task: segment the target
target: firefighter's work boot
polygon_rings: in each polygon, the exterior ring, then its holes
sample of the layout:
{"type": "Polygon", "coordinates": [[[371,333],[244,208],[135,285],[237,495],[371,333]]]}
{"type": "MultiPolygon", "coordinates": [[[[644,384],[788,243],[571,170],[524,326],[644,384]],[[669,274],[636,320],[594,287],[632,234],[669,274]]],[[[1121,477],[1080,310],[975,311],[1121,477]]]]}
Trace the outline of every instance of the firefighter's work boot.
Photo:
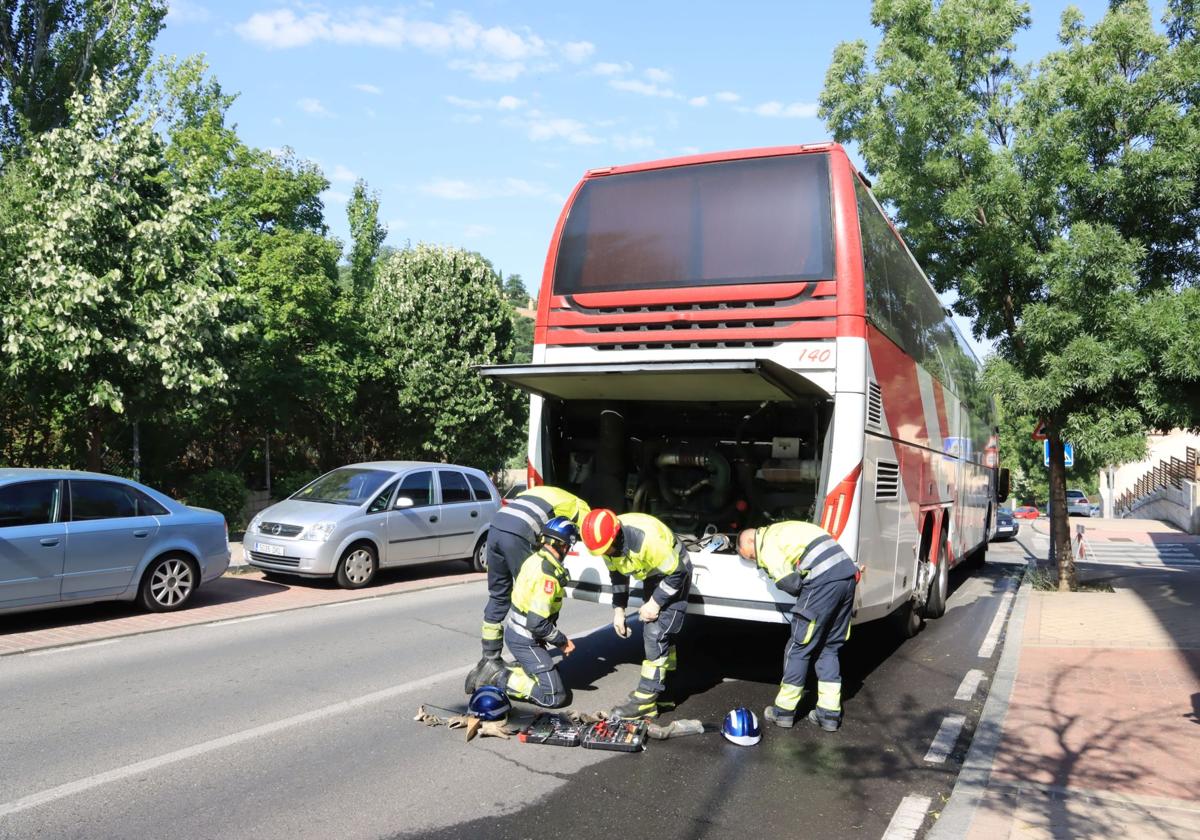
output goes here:
{"type": "Polygon", "coordinates": [[[634,691],[625,702],[613,708],[610,713],[611,717],[626,719],[656,718],[658,714],[658,694],[634,691]]]}
{"type": "Polygon", "coordinates": [[[473,670],[474,678],[468,693],[472,693],[479,688],[486,685],[498,686],[500,681],[506,670],[503,660],[499,657],[493,658],[487,657],[481,661],[478,672],[473,670]]]}
{"type": "Polygon", "coordinates": [[[474,665],[465,678],[464,687],[464,693],[468,695],[472,694],[476,687],[477,678],[483,672],[489,661],[493,661],[502,666],[500,654],[493,656],[484,656],[474,665]]]}
{"type": "Polygon", "coordinates": [[[817,725],[824,731],[829,732],[836,732],[840,727],[840,715],[836,713],[817,708],[813,708],[808,715],[808,720],[817,725]]]}
{"type": "Polygon", "coordinates": [[[789,711],[773,705],[768,705],[764,710],[763,716],[765,720],[769,721],[781,728],[793,728],[795,717],[794,711],[789,711]]]}

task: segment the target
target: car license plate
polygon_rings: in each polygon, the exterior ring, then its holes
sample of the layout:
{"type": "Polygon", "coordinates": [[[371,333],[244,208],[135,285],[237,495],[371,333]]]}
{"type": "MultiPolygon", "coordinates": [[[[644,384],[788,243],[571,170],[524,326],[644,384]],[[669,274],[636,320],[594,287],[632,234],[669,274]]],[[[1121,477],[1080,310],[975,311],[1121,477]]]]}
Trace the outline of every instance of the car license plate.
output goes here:
{"type": "Polygon", "coordinates": [[[255,545],[255,551],[266,554],[277,556],[284,556],[285,550],[283,547],[265,543],[257,542],[255,545]]]}
{"type": "Polygon", "coordinates": [[[1001,533],[1008,533],[1014,530],[1012,526],[1000,526],[997,530],[1001,533]]]}

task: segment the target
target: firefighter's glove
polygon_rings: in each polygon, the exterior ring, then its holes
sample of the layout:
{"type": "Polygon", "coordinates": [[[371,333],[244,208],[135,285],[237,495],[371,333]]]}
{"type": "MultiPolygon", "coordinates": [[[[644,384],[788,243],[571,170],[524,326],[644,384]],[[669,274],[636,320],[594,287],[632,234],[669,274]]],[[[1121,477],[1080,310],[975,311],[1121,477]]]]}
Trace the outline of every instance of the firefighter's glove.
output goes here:
{"type": "Polygon", "coordinates": [[[651,598],[646,600],[639,609],[639,616],[643,622],[652,622],[658,619],[660,612],[660,607],[657,602],[651,598]]]}
{"type": "Polygon", "coordinates": [[[573,710],[568,710],[565,714],[572,723],[577,724],[589,724],[598,722],[607,719],[607,712],[599,711],[590,713],[573,710]]]}
{"type": "Polygon", "coordinates": [[[505,721],[500,721],[492,721],[482,722],[479,728],[479,735],[483,737],[498,737],[506,740],[518,731],[515,728],[509,727],[505,721]]]}
{"type": "Polygon", "coordinates": [[[613,614],[613,629],[620,638],[627,638],[631,635],[631,631],[627,624],[624,608],[615,608],[613,614]]]}
{"type": "Polygon", "coordinates": [[[446,722],[442,718],[428,711],[424,705],[418,707],[414,720],[421,722],[429,726],[437,726],[442,725],[446,722]]]}

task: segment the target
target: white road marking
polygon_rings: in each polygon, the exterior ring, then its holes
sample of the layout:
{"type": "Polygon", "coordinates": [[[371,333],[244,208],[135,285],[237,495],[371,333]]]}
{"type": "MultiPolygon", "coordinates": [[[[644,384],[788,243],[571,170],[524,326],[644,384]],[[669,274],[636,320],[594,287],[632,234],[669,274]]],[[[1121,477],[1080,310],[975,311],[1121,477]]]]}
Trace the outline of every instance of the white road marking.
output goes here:
{"type": "Polygon", "coordinates": [[[993,654],[1008,615],[1009,607],[1015,595],[1010,583],[1001,600],[997,611],[985,638],[978,652],[978,656],[982,658],[990,658],[993,654]]]}
{"type": "Polygon", "coordinates": [[[42,656],[51,655],[114,644],[122,640],[117,638],[104,640],[53,648],[48,650],[34,651],[27,654],[29,656],[42,656]]]}
{"type": "MultiPolygon", "coordinates": [[[[965,715],[948,715],[943,721],[929,749],[924,757],[924,761],[940,764],[945,762],[954,746],[966,720],[965,715]]],[[[0,816],[4,812],[0,810],[0,816]]]]}
{"type": "Polygon", "coordinates": [[[212,627],[216,627],[225,626],[243,623],[265,619],[279,615],[279,613],[267,613],[238,618],[223,620],[207,623],[203,626],[212,627]]]}
{"type": "Polygon", "coordinates": [[[971,669],[966,673],[957,690],[955,696],[955,700],[969,700],[973,699],[979,686],[985,676],[982,671],[978,669],[971,669]]]}
{"type": "Polygon", "coordinates": [[[932,801],[930,797],[912,794],[905,797],[898,806],[883,835],[881,840],[914,840],[924,820],[932,801]]]}
{"type": "Polygon", "coordinates": [[[371,596],[373,597],[360,598],[320,605],[320,608],[333,608],[344,607],[350,605],[369,603],[378,600],[379,596],[371,596]]]}
{"type": "MultiPolygon", "coordinates": [[[[344,701],[221,737],[41,791],[0,805],[0,817],[37,807],[116,781],[151,772],[160,768],[291,728],[326,718],[344,715],[349,711],[426,688],[442,681],[464,676],[474,664],[451,669],[344,701]]],[[[571,638],[580,638],[611,627],[610,621],[574,634],[571,638]]]]}
{"type": "Polygon", "coordinates": [[[366,694],[362,696],[224,736],[38,792],[0,805],[0,818],[43,805],[116,781],[152,772],[166,766],[322,719],[343,715],[355,709],[394,698],[466,674],[472,666],[468,665],[444,671],[419,679],[366,694]]]}

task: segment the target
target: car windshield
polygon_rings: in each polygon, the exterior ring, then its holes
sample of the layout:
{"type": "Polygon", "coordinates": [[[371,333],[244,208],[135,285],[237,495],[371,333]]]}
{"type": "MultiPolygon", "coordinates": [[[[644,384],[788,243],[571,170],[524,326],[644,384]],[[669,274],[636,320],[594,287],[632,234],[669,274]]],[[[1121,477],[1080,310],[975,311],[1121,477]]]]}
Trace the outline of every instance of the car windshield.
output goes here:
{"type": "Polygon", "coordinates": [[[1068,490],[1066,494],[1068,498],[1075,499],[1086,499],[1086,494],[1081,491],[1075,490],[1068,490]]]}
{"type": "Polygon", "coordinates": [[[291,498],[311,502],[339,504],[358,506],[373,498],[384,483],[392,474],[385,471],[360,468],[342,468],[333,471],[317,479],[296,492],[291,498]]]}

